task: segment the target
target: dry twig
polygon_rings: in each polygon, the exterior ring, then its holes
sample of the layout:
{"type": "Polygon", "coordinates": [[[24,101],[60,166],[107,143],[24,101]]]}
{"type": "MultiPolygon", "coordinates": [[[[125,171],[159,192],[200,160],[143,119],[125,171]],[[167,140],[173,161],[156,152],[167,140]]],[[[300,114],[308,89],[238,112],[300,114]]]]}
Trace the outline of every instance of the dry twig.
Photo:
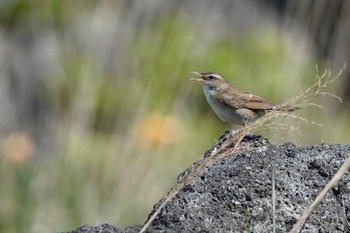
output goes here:
{"type": "Polygon", "coordinates": [[[344,174],[344,173],[348,171],[350,167],[350,155],[345,161],[341,167],[334,176],[331,180],[316,198],[309,208],[305,211],[303,215],[293,227],[291,231],[288,233],[296,233],[301,226],[304,225],[307,220],[315,207],[322,201],[326,194],[330,189],[334,187],[334,186],[340,179],[344,174]]]}
{"type": "MultiPolygon", "coordinates": [[[[308,120],[288,111],[270,111],[264,116],[253,123],[237,131],[231,131],[225,141],[216,143],[213,148],[209,150],[210,154],[202,159],[189,173],[184,175],[173,189],[169,193],[161,204],[149,218],[145,223],[139,233],[144,233],[150,225],[155,219],[163,208],[167,204],[190,183],[195,179],[208,167],[227,156],[232,155],[239,151],[244,150],[238,146],[242,140],[248,133],[264,127],[271,128],[276,124],[274,120],[278,118],[289,117],[295,118],[304,122],[315,124],[318,124],[308,120]],[[233,144],[235,145],[232,149],[228,147],[233,144]]],[[[324,91],[326,87],[340,77],[341,74],[346,65],[345,63],[344,66],[336,76],[332,78],[330,72],[326,70],[321,76],[318,73],[318,69],[316,65],[316,77],[314,83],[305,91],[283,104],[281,106],[288,106],[296,109],[305,108],[311,106],[316,106],[324,110],[323,106],[311,102],[312,98],[318,95],[328,95],[336,98],[341,102],[340,98],[330,93],[324,91]]]]}

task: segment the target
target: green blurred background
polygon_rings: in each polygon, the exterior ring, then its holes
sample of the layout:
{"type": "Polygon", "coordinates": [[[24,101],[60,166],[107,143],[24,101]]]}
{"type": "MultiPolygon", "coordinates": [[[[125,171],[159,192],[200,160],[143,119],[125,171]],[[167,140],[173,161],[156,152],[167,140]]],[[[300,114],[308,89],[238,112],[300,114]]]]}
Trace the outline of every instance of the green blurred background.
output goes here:
{"type": "MultiPolygon", "coordinates": [[[[224,75],[227,80],[241,89],[260,95],[276,103],[281,103],[299,94],[314,82],[316,64],[321,72],[327,67],[335,76],[349,56],[350,32],[350,5],[348,1],[290,1],[286,0],[216,1],[177,1],[137,0],[129,1],[7,0],[0,2],[0,150],[0,232],[45,232],[68,231],[85,224],[92,225],[107,223],[123,227],[144,222],[153,206],[175,184],[177,175],[200,157],[229,128],[212,113],[198,84],[190,81],[192,71],[215,71],[224,75]]],[[[318,144],[323,142],[349,144],[349,69],[347,68],[340,79],[326,90],[343,98],[343,103],[329,97],[322,96],[314,99],[315,103],[323,105],[327,112],[314,107],[300,111],[300,116],[324,125],[318,126],[300,121],[284,119],[286,129],[257,131],[278,145],[290,140],[298,145],[318,144]]]]}

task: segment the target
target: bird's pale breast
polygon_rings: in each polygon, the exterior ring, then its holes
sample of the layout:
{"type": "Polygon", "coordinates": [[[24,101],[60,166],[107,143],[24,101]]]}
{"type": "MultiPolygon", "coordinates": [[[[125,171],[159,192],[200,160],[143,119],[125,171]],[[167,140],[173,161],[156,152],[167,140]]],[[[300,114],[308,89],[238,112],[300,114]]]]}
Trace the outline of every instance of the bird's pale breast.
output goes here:
{"type": "MultiPolygon", "coordinates": [[[[216,114],[222,121],[227,122],[231,124],[245,125],[245,121],[242,117],[246,118],[244,117],[246,116],[242,116],[239,111],[237,112],[238,109],[229,106],[217,99],[215,94],[215,90],[211,89],[207,86],[203,84],[203,90],[205,94],[208,103],[216,114]]],[[[252,117],[255,117],[255,113],[251,111],[251,112],[254,116],[252,117]]]]}

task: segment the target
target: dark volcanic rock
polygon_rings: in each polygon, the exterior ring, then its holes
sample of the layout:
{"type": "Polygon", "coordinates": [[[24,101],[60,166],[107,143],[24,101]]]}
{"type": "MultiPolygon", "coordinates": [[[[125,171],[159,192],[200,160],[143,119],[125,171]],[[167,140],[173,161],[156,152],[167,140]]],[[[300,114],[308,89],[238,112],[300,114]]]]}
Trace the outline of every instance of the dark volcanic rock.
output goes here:
{"type": "MultiPolygon", "coordinates": [[[[350,145],[334,145],[324,144],[300,148],[290,143],[279,146],[272,145],[264,138],[257,136],[246,136],[242,143],[246,150],[227,157],[219,161],[207,168],[175,197],[171,202],[166,205],[149,228],[147,232],[272,232],[272,174],[274,169],[275,173],[276,205],[276,224],[277,232],[288,232],[306,209],[335,174],[350,153],[350,145]]],[[[345,217],[350,222],[350,176],[348,171],[315,210],[304,226],[303,232],[350,232],[345,223],[345,217]]],[[[71,232],[77,233],[84,232],[136,232],[140,231],[140,226],[119,230],[110,226],[107,231],[98,231],[93,227],[83,227],[71,232]]],[[[155,209],[159,206],[161,202],[155,205],[155,209]]],[[[189,170],[181,175],[187,174],[189,170]]]]}
{"type": "Polygon", "coordinates": [[[141,226],[134,226],[130,228],[126,228],[122,230],[121,229],[117,229],[115,226],[107,224],[101,224],[101,225],[94,227],[86,225],[87,226],[82,226],[78,228],[75,230],[71,231],[71,233],[129,233],[138,232],[141,228],[141,226]]]}

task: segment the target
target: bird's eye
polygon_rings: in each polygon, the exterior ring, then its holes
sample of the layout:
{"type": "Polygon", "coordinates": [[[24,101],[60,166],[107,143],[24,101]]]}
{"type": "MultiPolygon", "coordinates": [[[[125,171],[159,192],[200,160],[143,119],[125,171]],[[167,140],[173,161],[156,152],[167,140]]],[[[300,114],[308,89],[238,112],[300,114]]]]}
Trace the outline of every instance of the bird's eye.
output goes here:
{"type": "Polygon", "coordinates": [[[211,80],[215,78],[214,76],[210,75],[208,78],[211,80]]]}

